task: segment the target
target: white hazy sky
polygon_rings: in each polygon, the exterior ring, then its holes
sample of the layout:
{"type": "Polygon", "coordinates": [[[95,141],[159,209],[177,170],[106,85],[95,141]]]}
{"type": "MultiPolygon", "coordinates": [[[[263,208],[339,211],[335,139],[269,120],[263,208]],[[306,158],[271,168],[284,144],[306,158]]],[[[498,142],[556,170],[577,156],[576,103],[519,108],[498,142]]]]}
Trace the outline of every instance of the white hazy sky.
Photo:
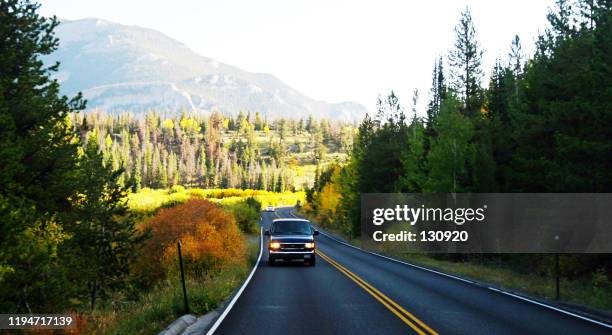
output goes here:
{"type": "Polygon", "coordinates": [[[184,43],[200,54],[249,71],[270,73],[312,98],[334,102],[350,100],[360,102],[373,112],[377,96],[395,89],[406,108],[410,104],[412,92],[416,87],[420,92],[420,105],[424,105],[428,93],[434,61],[439,55],[445,56],[454,43],[453,29],[459,18],[460,13],[466,6],[470,7],[481,44],[485,50],[484,69],[488,72],[497,57],[506,60],[509,46],[514,34],[520,34],[525,52],[532,53],[535,37],[546,28],[546,15],[553,0],[424,0],[420,1],[394,0],[347,1],[341,0],[228,0],[220,1],[198,0],[87,0],[43,0],[41,10],[44,15],[53,15],[67,19],[95,17],[130,25],[137,25],[158,30],[184,43]]]}

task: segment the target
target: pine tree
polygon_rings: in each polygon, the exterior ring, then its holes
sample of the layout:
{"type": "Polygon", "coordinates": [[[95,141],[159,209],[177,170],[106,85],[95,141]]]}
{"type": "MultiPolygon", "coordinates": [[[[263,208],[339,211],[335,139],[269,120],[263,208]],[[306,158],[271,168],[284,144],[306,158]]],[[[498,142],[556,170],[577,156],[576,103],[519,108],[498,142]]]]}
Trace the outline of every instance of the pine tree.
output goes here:
{"type": "Polygon", "coordinates": [[[307,120],[305,128],[307,132],[311,132],[312,133],[315,127],[315,121],[313,116],[311,115],[310,114],[307,120]]]}
{"type": "Polygon", "coordinates": [[[161,165],[161,161],[160,146],[156,144],[152,151],[153,151],[152,157],[151,170],[151,180],[149,184],[152,186],[159,187],[159,181],[161,177],[160,173],[161,169],[158,167],[161,165]]]}
{"type": "Polygon", "coordinates": [[[313,189],[316,191],[320,191],[319,185],[321,184],[319,183],[321,168],[320,163],[317,159],[316,163],[314,180],[313,185],[313,189]]]}
{"type": "Polygon", "coordinates": [[[436,136],[435,132],[438,114],[439,114],[441,104],[446,96],[446,85],[443,67],[443,61],[441,56],[434,66],[432,77],[432,86],[430,90],[430,100],[427,107],[427,116],[424,143],[424,147],[425,155],[429,150],[430,144],[436,136]]]}
{"type": "Polygon", "coordinates": [[[178,167],[178,163],[176,155],[174,152],[170,152],[168,158],[168,166],[167,171],[169,186],[179,185],[178,184],[179,174],[178,167]]]}
{"type": "Polygon", "coordinates": [[[510,51],[508,55],[509,59],[509,65],[515,78],[519,78],[521,76],[523,67],[523,60],[524,56],[519,36],[515,35],[514,39],[512,40],[511,47],[510,51]]]}
{"type": "Polygon", "coordinates": [[[360,192],[381,193],[392,192],[396,191],[398,179],[404,174],[400,157],[400,153],[406,148],[407,132],[406,116],[397,96],[391,91],[384,100],[379,98],[377,114],[376,119],[372,120],[374,124],[374,128],[368,143],[364,148],[363,155],[361,159],[359,175],[360,177],[360,192]]]}
{"type": "Polygon", "coordinates": [[[284,180],[282,174],[282,169],[278,174],[278,178],[275,185],[275,192],[283,192],[285,191],[285,187],[284,180]]]}
{"type": "Polygon", "coordinates": [[[438,136],[432,144],[427,160],[429,174],[424,190],[431,193],[464,192],[469,190],[471,186],[469,182],[470,177],[469,170],[470,161],[473,157],[474,150],[470,142],[472,135],[473,127],[471,122],[460,112],[461,108],[461,103],[452,94],[443,102],[436,129],[438,136]]]}
{"type": "Polygon", "coordinates": [[[222,115],[218,112],[213,112],[210,117],[206,128],[206,132],[205,136],[207,147],[207,155],[212,162],[216,162],[220,159],[221,151],[221,131],[223,124],[223,119],[222,115]]]}
{"type": "Polygon", "coordinates": [[[461,14],[460,20],[458,24],[455,28],[456,39],[453,50],[449,53],[449,61],[451,68],[453,87],[456,93],[462,97],[464,105],[462,111],[464,115],[473,117],[479,113],[482,102],[480,82],[483,74],[481,69],[481,65],[483,52],[477,39],[476,30],[469,10],[467,7],[461,14]]]}
{"type": "Polygon", "coordinates": [[[364,190],[363,164],[364,158],[372,141],[377,124],[367,113],[364,119],[359,126],[357,135],[354,142],[349,162],[344,169],[340,176],[340,192],[342,196],[340,203],[339,215],[342,215],[348,223],[348,229],[349,235],[353,237],[359,236],[361,232],[361,208],[360,203],[362,190],[364,190]]]}
{"type": "Polygon", "coordinates": [[[556,9],[548,16],[551,28],[539,39],[535,56],[523,74],[516,117],[521,126],[517,127],[515,137],[517,147],[512,160],[513,173],[510,183],[516,191],[527,192],[606,192],[612,188],[612,177],[609,172],[612,168],[612,143],[610,135],[612,90],[612,61],[609,56],[612,43],[612,31],[611,4],[607,1],[580,1],[579,6],[572,8],[568,1],[558,0],[556,9]]]}
{"type": "Polygon", "coordinates": [[[259,131],[263,130],[264,123],[259,112],[256,112],[255,117],[254,125],[254,129],[257,131],[259,131]]]}
{"type": "Polygon", "coordinates": [[[40,59],[53,52],[58,46],[58,41],[53,34],[53,29],[60,23],[54,18],[44,18],[37,13],[39,5],[29,1],[7,0],[0,2],[0,85],[0,170],[0,214],[3,218],[0,227],[0,307],[7,311],[36,312],[57,310],[67,306],[65,295],[73,297],[73,290],[60,291],[64,285],[61,268],[63,261],[55,251],[67,237],[62,228],[63,222],[57,218],[70,210],[71,205],[68,199],[79,191],[78,179],[73,176],[78,163],[77,152],[78,137],[69,118],[69,112],[84,109],[84,103],[79,94],[71,99],[60,95],[59,83],[51,78],[60,65],[56,63],[47,68],[40,59]],[[45,278],[50,271],[59,274],[54,282],[48,282],[45,278]]]}
{"type": "Polygon", "coordinates": [[[132,174],[133,178],[132,177],[133,190],[134,192],[138,192],[142,187],[142,171],[141,162],[140,158],[136,158],[135,161],[132,174]]]}
{"type": "Polygon", "coordinates": [[[553,43],[560,40],[566,39],[575,33],[574,27],[571,21],[573,12],[570,0],[555,0],[556,6],[555,10],[550,12],[547,16],[551,29],[546,34],[540,42],[547,40],[553,43]]]}
{"type": "Polygon", "coordinates": [[[443,61],[441,57],[435,63],[433,72],[432,77],[432,85],[430,91],[430,100],[428,104],[427,111],[427,125],[429,128],[433,128],[437,116],[439,112],[441,103],[444,98],[446,94],[446,86],[443,68],[443,61]]]}
{"type": "Polygon", "coordinates": [[[424,186],[427,179],[426,169],[425,132],[425,128],[423,122],[417,115],[418,90],[414,90],[412,110],[413,115],[411,123],[407,130],[407,145],[400,155],[401,160],[404,171],[404,175],[399,178],[397,190],[399,191],[413,193],[422,192],[424,186]]]}
{"type": "Polygon", "coordinates": [[[95,141],[88,141],[77,173],[82,184],[82,190],[79,195],[79,203],[68,216],[75,216],[74,223],[64,226],[73,236],[60,252],[73,259],[72,263],[78,271],[71,271],[72,283],[83,283],[81,287],[88,287],[89,307],[94,310],[98,297],[106,298],[112,290],[127,284],[123,280],[129,272],[129,262],[137,245],[145,236],[136,232],[134,218],[130,213],[124,200],[127,194],[127,189],[119,185],[118,180],[122,173],[121,169],[115,170],[110,166],[102,166],[103,158],[95,141]],[[88,223],[81,225],[80,220],[88,223]]]}
{"type": "Polygon", "coordinates": [[[489,85],[487,103],[487,112],[491,119],[507,120],[508,106],[509,99],[507,95],[506,80],[506,69],[501,65],[499,58],[494,65],[489,85]]]}
{"type": "MultiPolygon", "coordinates": [[[[121,170],[113,171],[111,164],[104,164],[98,143],[98,134],[107,134],[91,127],[87,118],[83,118],[81,129],[91,131],[85,148],[80,147],[82,139],[69,114],[82,110],[86,106],[79,93],[74,99],[61,95],[58,81],[52,78],[59,67],[58,63],[47,67],[41,59],[55,50],[59,44],[53,32],[59,23],[55,18],[46,18],[38,14],[39,5],[28,0],[6,0],[0,2],[0,114],[0,213],[0,310],[20,313],[41,313],[73,309],[75,303],[99,296],[126,283],[127,269],[138,234],[133,231],[133,222],[125,210],[125,190],[118,182],[122,174],[121,170]]],[[[114,159],[119,162],[118,151],[113,150],[114,159]]]]}
{"type": "Polygon", "coordinates": [[[235,125],[235,130],[239,131],[240,132],[242,131],[244,127],[246,122],[248,122],[245,113],[242,111],[241,110],[236,118],[235,125]]]}
{"type": "Polygon", "coordinates": [[[255,189],[260,190],[265,190],[266,188],[266,186],[264,180],[264,175],[262,171],[261,170],[258,174],[257,172],[257,179],[255,187],[255,189]]]}
{"type": "Polygon", "coordinates": [[[201,187],[207,187],[208,185],[207,173],[208,169],[207,168],[207,164],[206,149],[204,144],[202,144],[199,151],[199,162],[198,179],[201,187]]]}

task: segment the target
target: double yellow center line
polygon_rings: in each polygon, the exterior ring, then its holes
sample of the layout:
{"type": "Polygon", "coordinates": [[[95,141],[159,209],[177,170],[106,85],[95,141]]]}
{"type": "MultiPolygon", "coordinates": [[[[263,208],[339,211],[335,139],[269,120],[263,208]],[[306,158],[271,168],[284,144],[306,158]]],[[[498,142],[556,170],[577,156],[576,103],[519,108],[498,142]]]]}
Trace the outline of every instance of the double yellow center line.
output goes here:
{"type": "Polygon", "coordinates": [[[399,318],[416,332],[420,335],[437,335],[439,334],[412,314],[367,282],[319,250],[315,252],[325,260],[356,283],[376,299],[399,318]]]}

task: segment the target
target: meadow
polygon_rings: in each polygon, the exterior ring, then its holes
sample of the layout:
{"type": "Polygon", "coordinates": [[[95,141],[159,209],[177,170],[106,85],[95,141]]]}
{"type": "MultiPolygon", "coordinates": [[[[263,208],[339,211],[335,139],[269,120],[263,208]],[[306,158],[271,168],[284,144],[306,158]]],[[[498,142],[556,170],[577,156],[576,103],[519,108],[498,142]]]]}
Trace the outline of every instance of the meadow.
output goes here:
{"type": "Polygon", "coordinates": [[[187,189],[181,186],[174,186],[169,189],[156,189],[144,188],[138,192],[132,193],[128,196],[128,205],[131,211],[145,215],[153,213],[158,209],[163,207],[167,207],[183,203],[192,198],[206,199],[224,206],[236,204],[249,198],[253,198],[260,203],[263,208],[269,205],[276,206],[289,206],[305,203],[305,192],[301,191],[293,192],[289,191],[281,192],[274,192],[262,190],[243,189],[205,189],[195,188],[187,189]]]}

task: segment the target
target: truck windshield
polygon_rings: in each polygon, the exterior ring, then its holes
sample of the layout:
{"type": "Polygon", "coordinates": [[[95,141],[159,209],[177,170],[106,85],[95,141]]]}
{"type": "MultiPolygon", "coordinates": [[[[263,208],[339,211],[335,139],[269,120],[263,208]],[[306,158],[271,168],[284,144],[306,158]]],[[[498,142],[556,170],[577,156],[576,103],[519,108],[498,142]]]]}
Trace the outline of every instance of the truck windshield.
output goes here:
{"type": "Polygon", "coordinates": [[[311,228],[309,223],[304,221],[283,221],[279,222],[276,222],[273,224],[272,231],[273,234],[311,234],[312,232],[311,228]]]}

